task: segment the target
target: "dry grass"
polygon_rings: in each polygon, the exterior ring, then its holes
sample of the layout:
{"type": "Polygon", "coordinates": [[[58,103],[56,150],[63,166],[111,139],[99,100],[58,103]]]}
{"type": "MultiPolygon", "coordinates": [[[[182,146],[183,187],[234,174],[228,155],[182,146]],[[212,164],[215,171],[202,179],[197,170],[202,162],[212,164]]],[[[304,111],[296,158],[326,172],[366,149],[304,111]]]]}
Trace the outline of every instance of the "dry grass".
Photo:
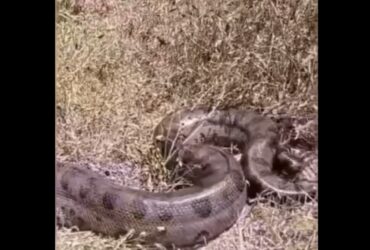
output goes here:
{"type": "MultiPolygon", "coordinates": [[[[57,135],[57,160],[62,161],[82,161],[108,165],[128,160],[141,164],[146,183],[144,188],[151,189],[163,184],[167,177],[157,156],[152,153],[151,134],[156,123],[168,112],[180,107],[200,104],[257,109],[269,114],[281,113],[290,115],[309,116],[317,112],[317,2],[312,0],[258,0],[198,0],[178,1],[174,0],[110,1],[101,9],[77,7],[69,0],[59,0],[57,18],[57,135]]],[[[318,205],[310,203],[293,209],[274,208],[266,204],[259,204],[247,218],[241,219],[237,225],[209,245],[206,249],[317,249],[317,221],[312,213],[318,205]]],[[[137,241],[117,240],[99,237],[88,232],[73,233],[63,229],[57,233],[57,249],[134,249],[137,241]]]]}

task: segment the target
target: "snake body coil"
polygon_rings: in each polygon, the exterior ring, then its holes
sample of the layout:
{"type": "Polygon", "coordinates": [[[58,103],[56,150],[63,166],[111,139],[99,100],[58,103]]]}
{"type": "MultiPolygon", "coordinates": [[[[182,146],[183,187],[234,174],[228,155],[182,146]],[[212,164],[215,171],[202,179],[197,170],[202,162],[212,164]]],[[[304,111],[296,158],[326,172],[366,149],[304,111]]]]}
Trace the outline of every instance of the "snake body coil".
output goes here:
{"type": "MultiPolygon", "coordinates": [[[[271,172],[274,162],[278,158],[277,129],[276,124],[271,120],[249,111],[231,110],[226,111],[198,108],[193,110],[188,109],[175,112],[165,117],[155,129],[154,140],[164,156],[170,156],[168,166],[173,166],[176,158],[192,170],[185,176],[194,183],[193,187],[168,193],[153,193],[116,185],[95,172],[70,165],[57,164],[56,192],[57,196],[57,205],[69,219],[69,226],[76,225],[82,230],[90,230],[107,235],[117,236],[126,233],[130,228],[138,232],[145,231],[148,235],[148,239],[154,242],[159,242],[167,246],[175,245],[181,247],[201,244],[216,237],[235,223],[246,204],[247,194],[261,191],[269,186],[268,182],[287,184],[271,172]],[[242,154],[241,164],[222,147],[228,147],[232,144],[237,145],[242,154]],[[250,181],[250,188],[245,185],[250,181]]],[[[299,192],[298,187],[291,184],[282,187],[293,192],[299,192]]]]}

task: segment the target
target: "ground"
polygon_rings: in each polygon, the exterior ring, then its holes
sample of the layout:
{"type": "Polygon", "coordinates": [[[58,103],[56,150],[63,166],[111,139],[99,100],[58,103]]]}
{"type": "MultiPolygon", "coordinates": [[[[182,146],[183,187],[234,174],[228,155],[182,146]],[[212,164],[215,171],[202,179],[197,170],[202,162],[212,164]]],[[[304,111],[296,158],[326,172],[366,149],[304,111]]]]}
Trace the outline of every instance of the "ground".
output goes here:
{"type": "MultiPolygon", "coordinates": [[[[57,68],[56,96],[57,122],[56,148],[58,161],[90,162],[96,164],[107,165],[119,164],[127,160],[139,165],[146,189],[150,190],[166,186],[168,178],[161,161],[153,151],[152,133],[155,126],[165,114],[181,107],[190,107],[202,104],[224,108],[232,107],[253,109],[267,115],[285,115],[299,117],[314,117],[317,111],[317,2],[312,0],[295,1],[291,0],[187,0],[127,1],[109,0],[57,0],[57,33],[56,46],[57,68]]],[[[277,206],[260,202],[247,217],[242,217],[233,228],[208,245],[205,249],[317,249],[317,202],[311,202],[293,207],[277,206]]],[[[57,231],[57,249],[136,249],[140,247],[136,238],[124,237],[117,240],[100,237],[89,232],[76,232],[66,229],[57,231]]]]}

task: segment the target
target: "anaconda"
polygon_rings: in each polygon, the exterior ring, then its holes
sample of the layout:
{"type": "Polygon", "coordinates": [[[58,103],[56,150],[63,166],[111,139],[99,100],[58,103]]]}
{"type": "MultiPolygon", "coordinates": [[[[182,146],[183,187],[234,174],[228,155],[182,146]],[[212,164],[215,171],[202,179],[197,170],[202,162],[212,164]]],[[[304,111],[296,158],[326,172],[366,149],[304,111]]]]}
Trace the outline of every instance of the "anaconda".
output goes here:
{"type": "Polygon", "coordinates": [[[183,189],[167,193],[153,193],[117,185],[93,171],[70,164],[57,164],[56,173],[56,185],[57,205],[68,218],[66,226],[76,225],[80,230],[89,230],[107,235],[118,236],[133,228],[136,232],[146,231],[149,241],[158,242],[164,245],[181,247],[197,245],[213,239],[233,225],[244,208],[250,209],[246,203],[248,197],[268,189],[287,194],[304,194],[312,188],[312,184],[301,181],[287,181],[302,170],[298,160],[291,160],[287,151],[279,147],[277,127],[273,121],[254,112],[242,110],[216,110],[200,107],[201,108],[179,110],[168,115],[158,124],[154,131],[154,143],[160,148],[162,155],[168,159],[166,166],[173,169],[177,162],[181,162],[184,177],[193,182],[193,187],[183,189]],[[226,148],[236,144],[242,156],[240,163],[226,148]],[[289,176],[280,174],[282,167],[289,176]]]}

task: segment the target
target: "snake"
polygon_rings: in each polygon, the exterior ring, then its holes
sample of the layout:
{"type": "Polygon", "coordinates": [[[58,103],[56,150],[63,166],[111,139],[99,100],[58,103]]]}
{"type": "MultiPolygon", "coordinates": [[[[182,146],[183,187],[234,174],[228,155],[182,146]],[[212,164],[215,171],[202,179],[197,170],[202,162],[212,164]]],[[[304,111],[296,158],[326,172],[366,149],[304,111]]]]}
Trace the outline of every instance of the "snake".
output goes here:
{"type": "Polygon", "coordinates": [[[289,153],[279,146],[277,124],[269,118],[252,111],[235,109],[221,110],[204,107],[177,110],[164,117],[154,129],[153,142],[167,160],[166,167],[173,170],[178,166],[183,176],[194,185],[189,187],[169,192],[151,192],[132,188],[116,184],[93,171],[73,164],[56,163],[56,207],[66,215],[68,222],[63,226],[76,226],[81,230],[89,230],[99,234],[117,237],[126,234],[131,228],[137,232],[145,232],[147,242],[159,243],[166,247],[188,247],[202,245],[216,238],[235,224],[244,209],[250,211],[252,206],[248,201],[249,197],[269,189],[276,190],[289,195],[305,193],[306,184],[286,181],[286,176],[277,174],[283,168],[285,175],[294,175],[302,171],[299,161],[289,157],[289,153]],[[241,158],[239,162],[228,149],[231,145],[235,145],[241,154],[241,158]]]}

